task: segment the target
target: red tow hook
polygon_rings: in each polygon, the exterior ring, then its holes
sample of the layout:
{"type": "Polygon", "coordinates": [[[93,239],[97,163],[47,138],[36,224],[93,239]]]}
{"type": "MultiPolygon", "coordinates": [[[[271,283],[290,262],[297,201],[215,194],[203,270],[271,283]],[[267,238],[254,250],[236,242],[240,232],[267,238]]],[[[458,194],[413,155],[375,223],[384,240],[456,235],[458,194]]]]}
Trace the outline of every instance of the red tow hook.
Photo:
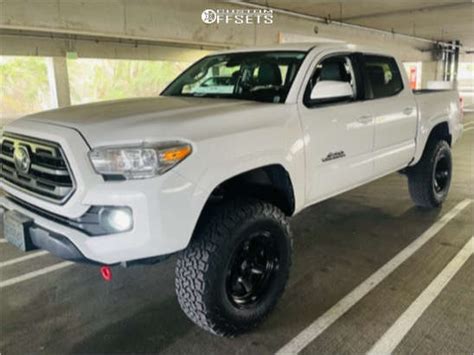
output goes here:
{"type": "Polygon", "coordinates": [[[112,279],[112,272],[110,267],[108,266],[102,266],[100,269],[101,274],[105,282],[106,281],[111,281],[112,279]]]}

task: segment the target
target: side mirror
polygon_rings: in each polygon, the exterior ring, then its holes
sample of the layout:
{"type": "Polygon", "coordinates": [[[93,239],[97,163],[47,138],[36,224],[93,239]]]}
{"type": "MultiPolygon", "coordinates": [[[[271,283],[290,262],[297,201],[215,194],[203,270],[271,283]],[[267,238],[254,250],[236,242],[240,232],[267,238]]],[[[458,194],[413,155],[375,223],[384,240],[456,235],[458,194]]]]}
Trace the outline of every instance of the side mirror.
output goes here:
{"type": "Polygon", "coordinates": [[[354,93],[351,85],[347,82],[339,81],[325,80],[323,81],[319,81],[314,87],[311,92],[310,99],[313,100],[320,100],[343,99],[353,97],[354,93]]]}

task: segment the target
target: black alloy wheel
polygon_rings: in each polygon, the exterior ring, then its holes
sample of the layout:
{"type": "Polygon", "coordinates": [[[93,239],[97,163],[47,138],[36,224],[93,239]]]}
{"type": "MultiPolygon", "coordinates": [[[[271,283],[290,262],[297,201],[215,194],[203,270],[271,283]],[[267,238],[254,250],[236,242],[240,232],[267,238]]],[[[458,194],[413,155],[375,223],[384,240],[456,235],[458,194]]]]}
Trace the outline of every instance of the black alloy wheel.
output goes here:
{"type": "Polygon", "coordinates": [[[444,191],[448,185],[450,178],[450,173],[451,169],[450,164],[446,156],[440,156],[438,160],[436,161],[435,166],[433,170],[433,187],[436,193],[440,193],[444,191]]]}
{"type": "Polygon", "coordinates": [[[247,307],[259,302],[263,298],[268,291],[268,287],[279,267],[279,257],[275,242],[269,231],[265,231],[252,234],[238,246],[229,264],[226,283],[226,288],[227,294],[231,302],[238,307],[247,307]]]}
{"type": "Polygon", "coordinates": [[[447,141],[441,140],[437,141],[431,138],[427,143],[421,159],[416,165],[408,168],[407,172],[409,191],[412,198],[416,205],[423,208],[435,208],[441,205],[448,195],[452,177],[452,159],[450,147],[447,141]]]}

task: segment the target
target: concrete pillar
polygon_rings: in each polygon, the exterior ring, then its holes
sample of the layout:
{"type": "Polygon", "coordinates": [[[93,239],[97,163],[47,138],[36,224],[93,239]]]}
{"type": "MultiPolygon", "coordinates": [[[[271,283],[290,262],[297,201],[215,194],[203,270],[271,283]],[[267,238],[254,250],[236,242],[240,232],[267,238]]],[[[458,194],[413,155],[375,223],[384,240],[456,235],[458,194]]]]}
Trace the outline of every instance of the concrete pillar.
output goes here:
{"type": "Polygon", "coordinates": [[[69,80],[68,76],[67,63],[66,58],[62,57],[53,57],[47,59],[48,77],[53,107],[62,107],[71,105],[70,94],[69,80]]]}
{"type": "Polygon", "coordinates": [[[459,63],[460,45],[461,45],[459,40],[453,42],[454,46],[453,47],[453,55],[452,74],[452,78],[451,78],[454,83],[454,88],[457,89],[458,85],[458,71],[459,63]]]}

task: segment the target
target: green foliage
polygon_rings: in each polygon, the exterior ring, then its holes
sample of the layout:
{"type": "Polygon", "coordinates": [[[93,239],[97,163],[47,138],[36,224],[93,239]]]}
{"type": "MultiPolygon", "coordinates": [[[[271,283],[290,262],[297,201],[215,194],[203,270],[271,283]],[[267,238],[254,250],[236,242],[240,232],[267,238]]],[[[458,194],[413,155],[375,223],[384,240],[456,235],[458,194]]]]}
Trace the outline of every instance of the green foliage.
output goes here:
{"type": "Polygon", "coordinates": [[[47,109],[51,106],[46,62],[45,58],[31,57],[0,57],[0,116],[2,120],[17,117],[23,114],[47,109]]]}
{"type": "MultiPolygon", "coordinates": [[[[77,104],[105,100],[144,96],[157,96],[169,82],[187,67],[188,63],[178,62],[122,60],[92,59],[67,59],[72,104],[77,104]]],[[[51,108],[51,94],[49,86],[46,58],[42,57],[12,57],[0,56],[0,126],[4,125],[8,119],[51,108]]]]}
{"type": "Polygon", "coordinates": [[[104,100],[110,100],[130,97],[151,96],[157,96],[168,83],[187,67],[188,63],[176,62],[154,61],[120,60],[92,59],[79,59],[77,60],[68,60],[68,68],[70,80],[71,99],[73,104],[83,103],[104,100]]]}

